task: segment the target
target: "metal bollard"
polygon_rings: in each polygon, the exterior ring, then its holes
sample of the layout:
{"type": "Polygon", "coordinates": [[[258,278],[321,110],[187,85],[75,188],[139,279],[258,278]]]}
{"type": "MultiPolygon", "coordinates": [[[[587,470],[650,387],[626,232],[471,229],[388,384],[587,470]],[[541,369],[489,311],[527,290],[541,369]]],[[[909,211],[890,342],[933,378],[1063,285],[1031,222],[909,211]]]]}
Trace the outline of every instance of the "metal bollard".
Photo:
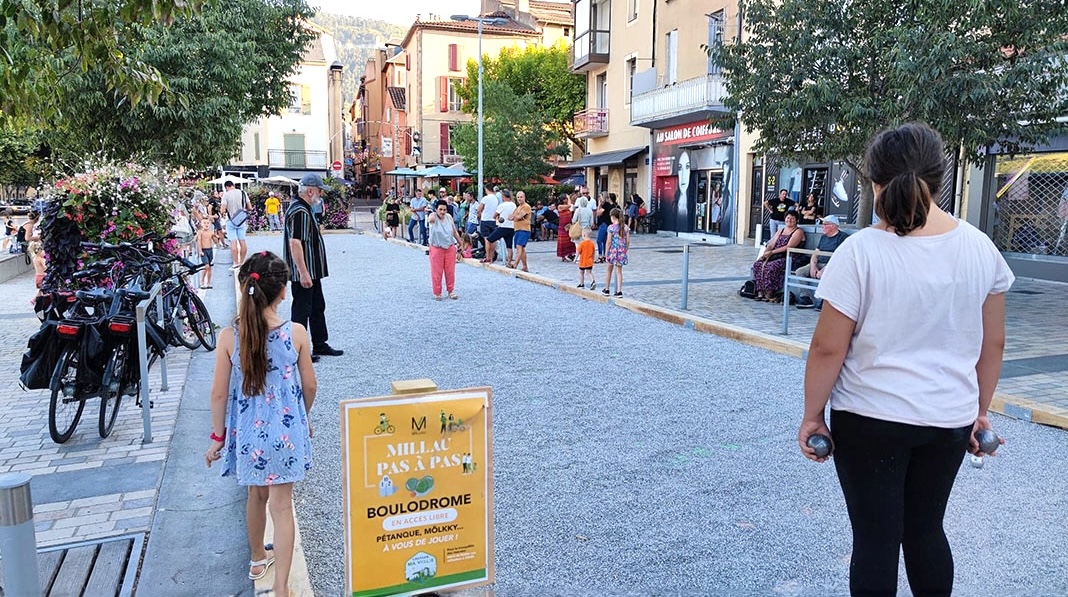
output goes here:
{"type": "Polygon", "coordinates": [[[4,574],[6,594],[15,597],[35,597],[41,595],[37,562],[35,532],[33,518],[33,506],[30,489],[31,475],[24,473],[0,474],[0,564],[4,574]]]}
{"type": "Polygon", "coordinates": [[[682,282],[681,297],[681,309],[686,311],[688,302],[688,280],[690,244],[684,245],[683,256],[682,282]]]}

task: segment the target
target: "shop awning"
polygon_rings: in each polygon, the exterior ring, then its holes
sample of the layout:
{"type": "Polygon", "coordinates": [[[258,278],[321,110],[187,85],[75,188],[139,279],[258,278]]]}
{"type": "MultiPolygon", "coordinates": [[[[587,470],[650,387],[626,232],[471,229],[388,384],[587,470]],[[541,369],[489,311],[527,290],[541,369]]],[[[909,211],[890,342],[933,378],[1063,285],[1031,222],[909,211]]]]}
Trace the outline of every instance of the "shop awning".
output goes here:
{"type": "Polygon", "coordinates": [[[567,168],[580,168],[619,165],[625,161],[647,150],[647,147],[643,146],[635,148],[597,154],[588,155],[574,162],[567,164],[567,168]]]}

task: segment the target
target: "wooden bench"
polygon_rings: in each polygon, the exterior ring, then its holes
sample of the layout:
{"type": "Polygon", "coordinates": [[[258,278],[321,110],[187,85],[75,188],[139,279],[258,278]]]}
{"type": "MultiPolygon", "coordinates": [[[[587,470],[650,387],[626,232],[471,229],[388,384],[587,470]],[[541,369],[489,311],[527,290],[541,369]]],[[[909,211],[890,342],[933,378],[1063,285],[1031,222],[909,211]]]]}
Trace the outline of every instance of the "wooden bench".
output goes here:
{"type": "Polygon", "coordinates": [[[118,537],[40,549],[37,554],[39,579],[43,595],[47,597],[88,596],[109,596],[128,597],[132,594],[137,573],[143,545],[143,535],[127,535],[118,537]]]}

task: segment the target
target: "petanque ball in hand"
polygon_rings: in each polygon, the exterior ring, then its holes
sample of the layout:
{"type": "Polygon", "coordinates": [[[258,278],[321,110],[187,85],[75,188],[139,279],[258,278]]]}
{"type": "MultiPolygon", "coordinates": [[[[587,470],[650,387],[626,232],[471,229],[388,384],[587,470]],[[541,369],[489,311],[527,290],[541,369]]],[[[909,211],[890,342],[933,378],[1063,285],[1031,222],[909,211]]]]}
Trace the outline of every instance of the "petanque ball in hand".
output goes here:
{"type": "Polygon", "coordinates": [[[983,429],[974,434],[979,445],[981,453],[992,454],[996,451],[1000,444],[1000,441],[996,433],[988,429],[983,429]]]}
{"type": "Polygon", "coordinates": [[[817,457],[822,458],[827,456],[831,453],[832,445],[830,438],[821,434],[816,434],[809,437],[806,443],[810,448],[814,449],[817,457]]]}

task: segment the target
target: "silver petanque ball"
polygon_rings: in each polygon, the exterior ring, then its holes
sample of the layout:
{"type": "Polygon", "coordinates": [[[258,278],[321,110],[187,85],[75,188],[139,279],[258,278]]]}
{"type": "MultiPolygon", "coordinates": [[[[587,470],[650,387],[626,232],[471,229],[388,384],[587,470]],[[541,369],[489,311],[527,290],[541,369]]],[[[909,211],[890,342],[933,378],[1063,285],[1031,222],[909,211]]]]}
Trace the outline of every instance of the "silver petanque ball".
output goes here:
{"type": "Polygon", "coordinates": [[[821,434],[817,434],[809,437],[806,443],[810,448],[814,449],[817,457],[822,458],[827,456],[831,453],[832,445],[830,438],[821,434]]]}
{"type": "Polygon", "coordinates": [[[982,429],[975,434],[976,439],[982,452],[986,454],[993,454],[998,448],[1000,444],[1000,441],[996,433],[988,429],[982,429]]]}

